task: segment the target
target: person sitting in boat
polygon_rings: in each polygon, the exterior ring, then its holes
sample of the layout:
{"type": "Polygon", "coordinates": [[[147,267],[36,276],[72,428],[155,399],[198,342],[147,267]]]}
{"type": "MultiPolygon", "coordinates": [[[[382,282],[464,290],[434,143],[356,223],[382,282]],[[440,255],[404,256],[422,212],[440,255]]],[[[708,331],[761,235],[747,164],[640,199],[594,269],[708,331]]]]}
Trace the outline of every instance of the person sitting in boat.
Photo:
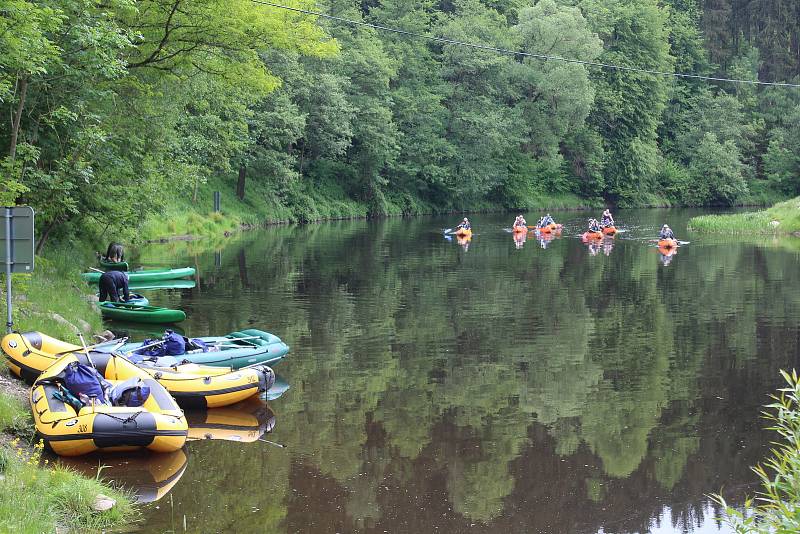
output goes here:
{"type": "Polygon", "coordinates": [[[589,232],[593,232],[596,233],[601,231],[601,228],[599,223],[596,219],[592,218],[590,219],[589,220],[589,232]]]}
{"type": "Polygon", "coordinates": [[[609,209],[606,209],[603,213],[601,219],[601,226],[604,227],[609,227],[614,226],[614,220],[609,209]]]}
{"type": "Polygon", "coordinates": [[[516,218],[513,226],[516,227],[526,227],[527,223],[523,216],[519,214],[516,218]]]}
{"type": "Polygon", "coordinates": [[[670,227],[666,224],[664,224],[660,232],[660,239],[675,239],[674,234],[670,227]]]}
{"type": "Polygon", "coordinates": [[[457,226],[456,225],[456,229],[459,229],[470,230],[471,228],[470,222],[467,220],[469,219],[465,217],[461,223],[457,226]]]}
{"type": "Polygon", "coordinates": [[[543,219],[542,223],[542,227],[552,224],[555,224],[554,221],[553,217],[548,213],[543,219]]]}
{"type": "Polygon", "coordinates": [[[130,295],[128,281],[128,277],[126,273],[119,271],[107,271],[100,276],[99,283],[99,298],[101,302],[109,301],[116,302],[120,302],[120,291],[123,291],[123,300],[126,302],[130,300],[130,295]]]}
{"type": "Polygon", "coordinates": [[[124,247],[119,243],[113,242],[109,244],[105,257],[104,256],[105,261],[110,262],[116,263],[124,261],[124,247]]]}

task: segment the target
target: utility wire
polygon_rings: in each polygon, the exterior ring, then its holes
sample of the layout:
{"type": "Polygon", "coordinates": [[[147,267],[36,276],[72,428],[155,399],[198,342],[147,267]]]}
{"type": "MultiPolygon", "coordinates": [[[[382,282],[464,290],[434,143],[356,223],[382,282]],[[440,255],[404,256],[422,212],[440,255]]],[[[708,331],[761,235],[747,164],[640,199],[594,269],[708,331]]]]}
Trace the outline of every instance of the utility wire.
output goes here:
{"type": "Polygon", "coordinates": [[[768,86],[796,88],[800,88],[800,84],[781,82],[769,82],[754,80],[735,79],[709,76],[687,73],[677,73],[590,61],[543,54],[538,54],[512,50],[429,35],[422,34],[376,24],[348,19],[319,12],[283,5],[262,0],[249,0],[255,4],[323,18],[355,26],[363,26],[383,31],[449,44],[496,52],[508,55],[528,57],[544,60],[557,61],[613,70],[645,73],[658,76],[666,76],[709,81],[768,86]]]}

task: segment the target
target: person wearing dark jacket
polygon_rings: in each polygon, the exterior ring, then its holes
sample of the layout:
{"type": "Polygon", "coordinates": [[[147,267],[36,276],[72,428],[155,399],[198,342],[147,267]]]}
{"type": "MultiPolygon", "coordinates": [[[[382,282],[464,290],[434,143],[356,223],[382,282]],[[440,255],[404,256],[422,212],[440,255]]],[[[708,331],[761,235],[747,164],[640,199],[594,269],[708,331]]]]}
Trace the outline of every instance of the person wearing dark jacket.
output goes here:
{"type": "Polygon", "coordinates": [[[104,256],[105,260],[109,262],[124,262],[124,249],[122,245],[115,242],[109,244],[105,257],[104,256]]]}
{"type": "Polygon", "coordinates": [[[128,277],[126,273],[119,271],[108,271],[101,275],[99,281],[99,298],[101,302],[107,301],[116,302],[120,302],[120,290],[122,290],[124,302],[130,300],[130,295],[128,281],[128,277]]]}
{"type": "Polygon", "coordinates": [[[670,227],[668,225],[664,224],[660,232],[660,239],[664,240],[665,239],[675,239],[674,234],[670,227]]]}

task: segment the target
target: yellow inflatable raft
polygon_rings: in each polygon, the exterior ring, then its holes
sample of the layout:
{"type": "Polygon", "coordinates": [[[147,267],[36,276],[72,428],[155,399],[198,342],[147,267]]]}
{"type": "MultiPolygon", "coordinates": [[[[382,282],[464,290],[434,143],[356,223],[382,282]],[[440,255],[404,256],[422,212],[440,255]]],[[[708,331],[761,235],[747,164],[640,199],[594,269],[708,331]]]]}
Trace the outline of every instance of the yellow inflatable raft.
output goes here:
{"type": "MultiPolygon", "coordinates": [[[[94,365],[105,378],[111,380],[124,380],[138,376],[143,371],[160,382],[183,407],[213,408],[231,405],[268,390],[274,382],[275,376],[271,368],[263,365],[235,371],[229,368],[187,364],[181,364],[170,367],[155,367],[134,364],[124,357],[90,350],[89,354],[94,365]]],[[[60,357],[59,353],[73,352],[81,363],[88,364],[89,360],[81,348],[37,332],[28,332],[23,334],[15,333],[4,336],[1,345],[7,356],[12,372],[29,381],[34,379],[60,357]]]]}
{"type": "MultiPolygon", "coordinates": [[[[105,404],[85,405],[76,410],[72,405],[61,400],[64,391],[63,380],[66,367],[78,359],[70,354],[63,357],[40,375],[31,389],[30,402],[38,435],[56,454],[64,456],[76,456],[98,451],[129,451],[143,448],[162,453],[175,451],[183,447],[187,437],[188,427],[184,414],[163,386],[142,370],[139,374],[142,384],[150,388],[150,394],[142,406],[134,407],[105,404]]],[[[120,382],[111,380],[112,387],[120,382]]]]}

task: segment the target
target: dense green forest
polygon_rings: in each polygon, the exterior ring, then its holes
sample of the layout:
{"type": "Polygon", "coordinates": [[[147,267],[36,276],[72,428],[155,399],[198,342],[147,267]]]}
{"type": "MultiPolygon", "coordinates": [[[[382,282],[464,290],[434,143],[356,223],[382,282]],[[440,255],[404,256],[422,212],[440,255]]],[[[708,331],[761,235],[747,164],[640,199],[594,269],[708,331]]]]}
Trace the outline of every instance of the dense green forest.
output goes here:
{"type": "MultiPolygon", "coordinates": [[[[607,203],[618,205],[728,205],[800,194],[800,89],[716,82],[594,67],[483,50],[342,23],[244,0],[0,0],[0,105],[7,120],[0,122],[0,200],[35,205],[43,238],[136,229],[149,219],[199,204],[206,214],[208,184],[278,219],[299,220],[338,216],[607,203]]],[[[509,49],[655,70],[770,81],[796,81],[800,72],[800,7],[792,0],[364,0],[284,0],[286,5],[437,37],[509,49]]]]}

